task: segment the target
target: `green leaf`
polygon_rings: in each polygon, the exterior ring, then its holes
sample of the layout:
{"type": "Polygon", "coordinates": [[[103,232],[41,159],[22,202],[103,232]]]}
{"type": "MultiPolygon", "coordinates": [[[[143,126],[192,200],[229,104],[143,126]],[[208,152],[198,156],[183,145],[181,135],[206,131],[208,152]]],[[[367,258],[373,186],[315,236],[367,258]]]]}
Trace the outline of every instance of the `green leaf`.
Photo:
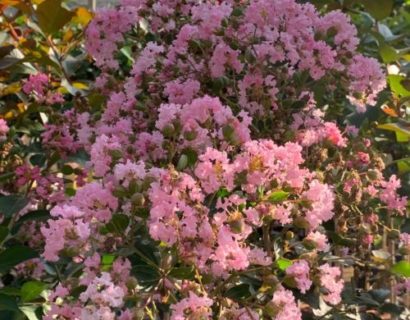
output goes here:
{"type": "Polygon", "coordinates": [[[0,182],[6,181],[15,176],[15,173],[13,172],[10,172],[2,174],[0,176],[0,182]]]}
{"type": "Polygon", "coordinates": [[[126,46],[122,48],[121,47],[120,51],[129,61],[134,62],[134,58],[132,56],[132,50],[131,46],[126,46]]]}
{"type": "Polygon", "coordinates": [[[395,274],[408,278],[410,278],[410,263],[406,261],[401,261],[392,266],[392,267],[390,271],[395,274]]]}
{"type": "Polygon", "coordinates": [[[156,284],[160,281],[161,277],[161,276],[156,269],[155,269],[151,266],[147,264],[140,264],[142,265],[137,265],[133,266],[131,272],[136,278],[141,285],[147,287],[152,286],[156,284]]]}
{"type": "Polygon", "coordinates": [[[229,289],[225,292],[225,297],[227,297],[235,300],[239,300],[244,299],[250,296],[251,296],[251,287],[249,284],[243,283],[229,289]]]}
{"type": "Polygon", "coordinates": [[[0,70],[6,69],[16,64],[22,60],[14,57],[5,57],[0,59],[0,70]]]}
{"type": "MultiPolygon", "coordinates": [[[[11,297],[7,295],[1,294],[0,295],[0,310],[18,311],[18,306],[14,298],[11,297]]],[[[0,313],[2,313],[1,311],[0,313]]]]}
{"type": "Polygon", "coordinates": [[[0,289],[0,294],[11,296],[15,296],[17,297],[21,295],[21,293],[20,288],[12,287],[4,287],[0,289]]]}
{"type": "Polygon", "coordinates": [[[276,262],[276,263],[278,267],[281,271],[284,271],[294,263],[290,260],[285,258],[279,258],[276,262]]]}
{"type": "Polygon", "coordinates": [[[195,270],[193,266],[179,266],[181,267],[177,267],[173,268],[169,274],[172,277],[183,280],[187,279],[188,280],[194,280],[195,276],[195,270]]]}
{"type": "Polygon", "coordinates": [[[410,124],[406,123],[397,122],[395,123],[390,123],[378,125],[377,128],[385,130],[392,131],[396,133],[396,138],[398,142],[407,142],[410,138],[410,124]]]}
{"type": "Polygon", "coordinates": [[[128,226],[129,222],[129,217],[123,214],[114,214],[111,220],[106,226],[107,230],[110,232],[114,233],[121,234],[125,231],[128,226]]]}
{"type": "Polygon", "coordinates": [[[73,18],[74,13],[66,9],[61,6],[61,0],[45,0],[37,7],[36,14],[38,21],[38,23],[42,31],[48,34],[52,34],[57,32],[73,18]]]}
{"type": "Polygon", "coordinates": [[[335,232],[332,231],[328,232],[328,233],[331,239],[335,244],[343,246],[347,246],[347,247],[351,246],[355,244],[355,240],[354,239],[342,237],[341,235],[335,232]]]}
{"type": "Polygon", "coordinates": [[[101,265],[101,269],[104,271],[109,271],[111,268],[116,256],[112,254],[104,254],[102,257],[101,265]]]}
{"type": "Polygon", "coordinates": [[[268,201],[274,204],[277,203],[281,202],[287,199],[290,193],[282,190],[278,190],[270,194],[268,198],[268,201]]]}
{"type": "Polygon", "coordinates": [[[4,273],[6,272],[18,264],[27,260],[35,258],[38,256],[37,252],[30,248],[25,246],[19,245],[11,247],[0,253],[0,273],[4,273]]]}
{"type": "Polygon", "coordinates": [[[2,242],[7,236],[9,232],[8,228],[4,226],[0,226],[0,242],[2,242]]]}
{"type": "Polygon", "coordinates": [[[397,60],[399,57],[397,50],[390,46],[383,43],[383,44],[380,45],[379,50],[380,55],[385,63],[390,63],[397,60]]]}
{"type": "Polygon", "coordinates": [[[64,165],[62,169],[61,168],[61,172],[65,175],[70,175],[74,173],[74,169],[70,166],[68,165],[64,165]]]}
{"type": "Polygon", "coordinates": [[[396,304],[390,303],[385,303],[380,307],[380,311],[383,313],[388,313],[399,316],[404,310],[404,307],[400,306],[396,304]]]}
{"type": "Polygon", "coordinates": [[[39,297],[46,287],[46,284],[43,283],[39,281],[29,281],[25,283],[24,283],[21,289],[21,297],[23,302],[28,302],[34,300],[39,297]]]}
{"type": "Polygon", "coordinates": [[[29,200],[19,195],[7,195],[9,196],[4,196],[0,198],[0,213],[4,214],[6,218],[8,218],[19,212],[22,209],[28,204],[29,200]]]}
{"type": "Polygon", "coordinates": [[[394,0],[364,0],[363,3],[365,7],[366,10],[377,20],[381,20],[387,17],[391,14],[393,7],[394,4],[394,0]]]}
{"type": "Polygon", "coordinates": [[[185,148],[182,152],[182,154],[186,155],[188,159],[188,166],[192,166],[191,167],[195,165],[198,159],[198,155],[196,151],[190,148],[185,148]]]}
{"type": "Polygon", "coordinates": [[[229,197],[230,192],[225,188],[220,188],[217,192],[217,198],[221,198],[222,199],[227,197],[228,195],[229,197]]]}
{"type": "Polygon", "coordinates": [[[398,96],[405,97],[409,97],[410,95],[410,90],[406,89],[405,84],[406,86],[406,82],[402,82],[406,80],[407,79],[403,76],[399,75],[387,75],[387,80],[389,84],[392,91],[398,96]]]}
{"type": "Polygon", "coordinates": [[[45,221],[49,219],[50,217],[50,213],[48,210],[42,209],[37,210],[31,211],[26,214],[25,214],[19,219],[17,223],[20,224],[27,221],[45,221]]]}
{"type": "Polygon", "coordinates": [[[397,161],[397,167],[400,174],[404,174],[408,172],[410,172],[410,156],[409,158],[405,158],[398,160],[397,161]]]}

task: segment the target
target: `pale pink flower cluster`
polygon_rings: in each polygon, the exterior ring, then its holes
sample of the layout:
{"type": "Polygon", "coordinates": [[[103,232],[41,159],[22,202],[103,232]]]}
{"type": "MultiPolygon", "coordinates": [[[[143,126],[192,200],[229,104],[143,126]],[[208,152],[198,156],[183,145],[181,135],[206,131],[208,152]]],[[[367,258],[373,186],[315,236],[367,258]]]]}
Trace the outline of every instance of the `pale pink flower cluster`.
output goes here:
{"type": "Polygon", "coordinates": [[[400,180],[393,174],[388,181],[381,181],[381,185],[383,189],[380,192],[379,196],[382,201],[387,205],[388,209],[397,211],[401,214],[405,213],[407,202],[407,197],[403,196],[403,197],[399,196],[397,192],[401,185],[400,180]]]}
{"type": "Polygon", "coordinates": [[[301,260],[294,262],[291,266],[286,269],[286,274],[289,276],[293,277],[296,283],[297,287],[302,293],[306,293],[307,290],[309,290],[312,284],[312,281],[310,280],[309,273],[310,270],[308,262],[305,260],[301,260]]]}
{"type": "Polygon", "coordinates": [[[334,305],[341,303],[341,293],[343,289],[344,285],[344,280],[340,279],[341,275],[341,270],[337,267],[332,267],[327,263],[319,267],[320,273],[320,282],[324,289],[324,293],[323,299],[327,302],[334,305]]]}
{"type": "Polygon", "coordinates": [[[208,96],[195,99],[189,104],[184,105],[172,104],[160,105],[158,119],[156,123],[156,127],[164,136],[171,137],[180,142],[178,148],[182,148],[190,147],[201,152],[207,147],[214,145],[213,141],[217,141],[226,142],[226,145],[233,144],[242,144],[250,139],[250,132],[249,127],[251,119],[246,112],[241,112],[238,116],[234,116],[231,109],[222,105],[218,98],[212,98],[208,96]]]}
{"type": "Polygon", "coordinates": [[[209,298],[205,297],[201,297],[192,292],[189,292],[189,297],[186,298],[171,306],[172,312],[171,316],[171,320],[201,319],[212,319],[211,315],[212,315],[210,308],[213,304],[213,300],[209,298]]]}
{"type": "Polygon", "coordinates": [[[326,252],[329,251],[330,247],[326,235],[318,231],[314,231],[316,232],[310,232],[305,239],[308,241],[312,242],[317,250],[320,251],[326,252]]]}
{"type": "Polygon", "coordinates": [[[359,112],[364,112],[367,105],[375,105],[378,92],[382,91],[386,86],[385,74],[381,71],[380,66],[376,59],[370,58],[360,55],[355,55],[353,59],[352,63],[349,67],[348,74],[351,78],[350,87],[352,94],[349,98],[352,103],[356,106],[359,112]]]}
{"type": "Polygon", "coordinates": [[[275,306],[277,310],[274,319],[277,320],[290,320],[288,319],[297,320],[302,320],[302,314],[299,308],[291,291],[287,290],[280,286],[274,293],[272,301],[275,306]]]}
{"type": "Polygon", "coordinates": [[[4,119],[0,119],[0,142],[5,139],[5,137],[9,131],[9,128],[6,121],[4,119]]]}
{"type": "MultiPolygon", "coordinates": [[[[171,301],[170,316],[172,320],[216,318],[215,310],[221,307],[220,314],[240,320],[257,319],[265,306],[250,308],[245,301],[235,301],[221,296],[249,270],[261,279],[268,274],[278,278],[282,285],[276,283],[266,295],[275,320],[301,320],[302,316],[297,300],[284,279],[292,280],[303,295],[313,286],[321,287],[325,301],[334,305],[339,303],[343,285],[339,268],[324,264],[322,259],[331,249],[322,224],[334,217],[335,197],[334,186],[327,184],[322,172],[313,166],[311,153],[321,148],[343,153],[350,141],[334,122],[329,121],[315,100],[314,85],[324,85],[326,90],[338,90],[351,96],[359,96],[359,110],[366,103],[371,104],[384,85],[380,68],[376,62],[357,54],[356,30],[346,15],[338,11],[321,16],[311,4],[300,4],[293,0],[263,0],[241,1],[123,0],[118,8],[99,11],[87,29],[87,48],[101,71],[96,87],[105,100],[97,112],[85,105],[84,111],[72,110],[63,113],[59,123],[48,124],[42,138],[47,146],[65,156],[83,150],[90,156],[75,194],[51,209],[52,218],[42,225],[41,233],[45,241],[43,259],[53,262],[69,261],[82,266],[81,276],[61,281],[49,298],[51,309],[45,318],[131,320],[136,310],[128,306],[136,299],[148,308],[157,302],[171,301]],[[131,275],[131,268],[141,256],[161,272],[159,283],[148,290],[131,275]],[[285,233],[287,246],[298,255],[285,272],[278,271],[275,256],[284,252],[285,233]],[[120,47],[134,41],[129,68],[122,70],[119,63],[120,47]],[[152,254],[161,262],[159,266],[133,247],[153,242],[159,251],[152,254]],[[173,267],[195,270],[194,280],[173,279],[173,267]],[[111,267],[101,265],[105,253],[116,255],[111,267]],[[304,77],[309,86],[296,89],[296,80],[304,77]],[[85,286],[77,299],[72,297],[79,286],[85,286]],[[312,261],[298,256],[304,253],[312,253],[312,261]],[[129,260],[117,256],[129,254],[129,260]],[[118,235],[113,229],[123,227],[118,235]]],[[[378,177],[367,190],[387,205],[390,211],[402,211],[406,200],[397,195],[399,184],[394,176],[388,182],[378,177]]],[[[27,90],[38,95],[48,83],[48,77],[39,76],[28,81],[27,90]]],[[[23,185],[41,176],[39,170],[21,170],[17,180],[23,185]]],[[[360,154],[359,165],[370,165],[372,159],[360,154]]],[[[345,191],[353,191],[355,179],[345,184],[345,191]]]]}
{"type": "Polygon", "coordinates": [[[138,20],[135,12],[128,7],[124,7],[119,10],[111,9],[104,9],[99,11],[87,28],[86,32],[87,40],[86,45],[87,49],[93,56],[98,66],[106,68],[118,68],[118,62],[113,58],[114,53],[117,49],[118,44],[124,40],[123,33],[129,30],[138,20]]]}

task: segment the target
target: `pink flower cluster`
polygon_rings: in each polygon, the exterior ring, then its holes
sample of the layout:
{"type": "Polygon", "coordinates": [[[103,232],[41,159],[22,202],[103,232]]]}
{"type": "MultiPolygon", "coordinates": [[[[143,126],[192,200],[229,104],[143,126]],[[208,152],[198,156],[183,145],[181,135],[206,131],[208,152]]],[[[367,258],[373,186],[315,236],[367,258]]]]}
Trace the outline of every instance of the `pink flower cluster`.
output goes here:
{"type": "Polygon", "coordinates": [[[41,103],[45,103],[51,105],[64,102],[64,99],[61,93],[57,92],[54,93],[49,90],[50,84],[50,80],[48,75],[43,73],[38,73],[36,74],[31,74],[27,80],[24,84],[22,89],[25,94],[32,94],[37,102],[41,103]]]}
{"type": "MultiPolygon", "coordinates": [[[[324,225],[340,209],[339,196],[370,200],[377,198],[392,213],[404,214],[406,198],[398,195],[400,181],[393,175],[387,182],[377,170],[372,171],[374,177],[365,181],[376,161],[366,141],[353,151],[349,149],[354,129],[341,130],[324,111],[332,108],[333,98],[317,96],[318,86],[325,86],[325,91],[339,90],[362,110],[366,104],[373,104],[377,95],[384,87],[383,74],[376,62],[357,53],[356,31],[346,15],[338,11],[321,16],[311,4],[300,4],[293,0],[262,0],[242,1],[122,0],[120,7],[98,11],[88,27],[86,47],[102,72],[95,87],[105,102],[96,109],[87,105],[67,111],[47,126],[42,136],[44,145],[66,157],[81,150],[89,155],[74,195],[58,201],[51,211],[51,218],[40,227],[44,250],[42,256],[46,261],[67,263],[77,274],[60,281],[48,299],[52,307],[45,318],[131,320],[141,313],[159,312],[157,318],[168,316],[173,320],[214,318],[247,320],[262,317],[265,311],[275,320],[302,320],[302,311],[291,289],[305,294],[319,288],[324,301],[332,305],[340,304],[343,285],[340,269],[325,262],[332,249],[324,225]],[[232,292],[248,275],[262,286],[251,290],[249,299],[236,300],[232,292]],[[136,282],[140,266],[155,272],[155,285],[136,282]],[[125,68],[119,59],[123,45],[131,48],[129,65],[125,68]],[[291,255],[292,264],[284,270],[278,267],[279,257],[291,255]],[[153,243],[155,252],[144,252],[138,247],[153,243]],[[106,255],[114,257],[111,266],[104,263],[106,255]],[[331,175],[344,170],[342,178],[331,175]]],[[[21,168],[17,171],[19,187],[36,180],[40,189],[44,183],[39,169],[21,168]]],[[[29,77],[24,90],[43,97],[49,80],[46,75],[29,77]]]]}

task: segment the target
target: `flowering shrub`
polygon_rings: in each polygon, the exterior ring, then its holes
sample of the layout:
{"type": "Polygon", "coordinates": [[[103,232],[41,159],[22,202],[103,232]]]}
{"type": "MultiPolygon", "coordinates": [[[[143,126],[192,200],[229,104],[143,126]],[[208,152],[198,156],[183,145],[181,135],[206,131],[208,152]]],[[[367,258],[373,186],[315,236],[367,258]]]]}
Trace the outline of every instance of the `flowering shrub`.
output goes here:
{"type": "MultiPolygon", "coordinates": [[[[12,272],[23,277],[37,279],[38,294],[48,289],[42,300],[43,319],[240,319],[348,319],[346,315],[356,312],[353,307],[378,294],[385,295],[389,287],[381,279],[398,282],[394,290],[408,292],[409,265],[405,260],[410,236],[399,231],[406,218],[407,197],[400,194],[400,179],[395,175],[383,176],[384,162],[373,141],[359,132],[358,128],[339,121],[345,103],[351,103],[359,114],[376,104],[378,95],[386,86],[384,73],[377,60],[359,53],[357,33],[348,16],[338,10],[321,15],[312,4],[300,4],[293,0],[211,1],[164,1],[123,0],[118,8],[100,10],[87,27],[85,45],[100,72],[89,95],[47,121],[41,134],[42,144],[49,154],[60,154],[61,174],[49,172],[54,163],[49,159],[41,166],[17,166],[15,188],[25,191],[25,200],[9,223],[19,227],[16,238],[32,249],[12,272]],[[398,249],[398,254],[371,264],[369,256],[372,250],[381,257],[386,254],[383,245],[398,249]],[[364,284],[354,289],[349,271],[353,266],[364,284]],[[27,219],[40,211],[47,211],[42,220],[27,219]]],[[[39,104],[48,106],[65,102],[62,94],[48,91],[51,84],[49,74],[37,73],[26,79],[22,91],[39,104]]],[[[402,314],[405,301],[394,298],[375,302],[378,308],[375,317],[383,313],[402,314]]],[[[2,138],[9,139],[7,122],[0,125],[2,138]]]]}

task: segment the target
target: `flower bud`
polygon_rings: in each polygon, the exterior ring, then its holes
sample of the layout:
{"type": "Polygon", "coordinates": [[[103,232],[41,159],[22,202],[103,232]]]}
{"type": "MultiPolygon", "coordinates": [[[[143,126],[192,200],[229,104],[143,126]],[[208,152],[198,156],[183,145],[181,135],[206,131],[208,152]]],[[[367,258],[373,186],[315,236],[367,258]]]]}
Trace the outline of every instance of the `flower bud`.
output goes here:
{"type": "Polygon", "coordinates": [[[170,138],[171,137],[175,134],[175,128],[173,124],[171,123],[169,124],[167,124],[162,130],[162,134],[163,132],[164,137],[170,138]]]}
{"type": "Polygon", "coordinates": [[[141,193],[135,193],[131,198],[132,204],[137,207],[141,207],[144,206],[145,202],[145,198],[143,194],[141,193]]]}

